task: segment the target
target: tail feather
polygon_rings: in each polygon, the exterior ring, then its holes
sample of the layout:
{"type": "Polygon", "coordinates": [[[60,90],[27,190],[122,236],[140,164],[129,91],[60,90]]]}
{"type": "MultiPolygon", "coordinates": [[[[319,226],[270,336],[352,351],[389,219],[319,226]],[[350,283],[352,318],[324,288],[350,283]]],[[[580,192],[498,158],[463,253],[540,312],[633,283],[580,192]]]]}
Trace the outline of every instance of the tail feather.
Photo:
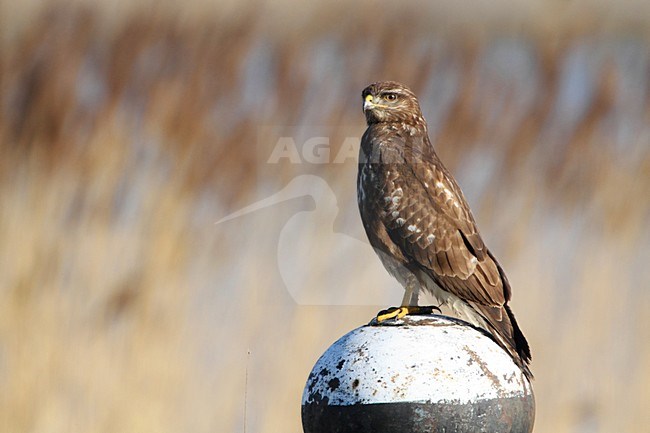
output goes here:
{"type": "Polygon", "coordinates": [[[522,359],[527,365],[532,359],[532,357],[529,345],[515,318],[514,314],[509,306],[506,304],[504,307],[510,321],[512,325],[514,337],[515,347],[517,352],[522,359]]]}
{"type": "Polygon", "coordinates": [[[533,375],[529,368],[529,365],[532,359],[530,348],[527,341],[516,320],[514,314],[508,304],[511,297],[511,288],[507,277],[503,269],[491,252],[487,251],[489,255],[496,264],[502,281],[504,291],[505,303],[500,309],[501,320],[494,322],[489,319],[490,324],[494,329],[498,335],[504,337],[509,347],[505,347],[501,344],[510,354],[529,379],[533,379],[533,375]],[[505,310],[505,316],[502,314],[505,310]]]}
{"type": "Polygon", "coordinates": [[[483,319],[489,329],[485,329],[506,352],[508,352],[515,362],[529,379],[533,379],[533,375],[530,370],[529,365],[532,358],[528,343],[517,323],[514,314],[507,304],[502,307],[495,307],[476,304],[471,305],[483,319]]]}

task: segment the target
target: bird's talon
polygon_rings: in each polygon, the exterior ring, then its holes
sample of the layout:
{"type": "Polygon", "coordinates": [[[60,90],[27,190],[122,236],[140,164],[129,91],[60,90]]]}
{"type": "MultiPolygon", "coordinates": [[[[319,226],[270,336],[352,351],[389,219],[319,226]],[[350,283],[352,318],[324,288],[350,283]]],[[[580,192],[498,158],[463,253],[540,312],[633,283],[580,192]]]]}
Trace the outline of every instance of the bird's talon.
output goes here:
{"type": "Polygon", "coordinates": [[[381,311],[377,314],[376,319],[377,322],[380,323],[384,321],[392,319],[398,320],[408,315],[428,315],[432,314],[435,309],[438,313],[442,313],[438,306],[403,306],[401,307],[392,307],[381,311]]]}
{"type": "Polygon", "coordinates": [[[404,317],[409,314],[410,314],[409,311],[408,307],[402,307],[398,309],[397,313],[396,320],[398,320],[404,317]]]}
{"type": "Polygon", "coordinates": [[[417,311],[410,314],[423,315],[428,315],[433,314],[434,311],[437,311],[438,314],[442,314],[442,313],[441,309],[437,306],[433,305],[429,306],[425,306],[417,307],[417,311]]]}
{"type": "Polygon", "coordinates": [[[388,320],[393,319],[397,320],[402,318],[408,314],[408,307],[392,307],[381,311],[377,314],[376,318],[378,323],[388,320]]]}

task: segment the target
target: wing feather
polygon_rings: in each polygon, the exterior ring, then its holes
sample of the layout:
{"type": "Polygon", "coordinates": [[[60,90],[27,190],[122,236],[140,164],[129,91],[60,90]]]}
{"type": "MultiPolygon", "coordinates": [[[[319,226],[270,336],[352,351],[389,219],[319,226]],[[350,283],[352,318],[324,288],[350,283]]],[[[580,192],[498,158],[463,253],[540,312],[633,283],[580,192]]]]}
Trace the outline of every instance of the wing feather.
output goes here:
{"type": "Polygon", "coordinates": [[[383,192],[385,196],[383,217],[390,238],[403,250],[406,255],[444,289],[464,300],[488,306],[502,306],[507,300],[498,264],[487,251],[460,189],[442,166],[433,162],[412,164],[390,164],[383,192]]]}

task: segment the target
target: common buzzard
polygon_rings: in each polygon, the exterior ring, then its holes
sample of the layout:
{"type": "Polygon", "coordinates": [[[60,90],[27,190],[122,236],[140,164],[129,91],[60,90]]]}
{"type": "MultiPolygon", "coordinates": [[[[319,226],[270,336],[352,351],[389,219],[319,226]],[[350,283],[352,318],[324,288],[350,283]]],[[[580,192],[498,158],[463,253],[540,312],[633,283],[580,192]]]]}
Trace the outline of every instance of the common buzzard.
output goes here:
{"type": "Polygon", "coordinates": [[[409,88],[397,82],[378,82],[370,85],[362,91],[363,107],[368,126],[361,140],[357,184],[359,208],[364,227],[371,244],[387,269],[406,289],[401,308],[394,308],[379,314],[378,320],[404,316],[417,310],[418,294],[421,290],[431,293],[441,305],[447,305],[459,317],[485,330],[507,351],[528,377],[533,378],[528,366],[531,359],[529,346],[508,304],[511,296],[511,289],[504,271],[484,243],[460,187],[438,157],[429,139],[426,123],[422,115],[417,98],[409,88]]]}

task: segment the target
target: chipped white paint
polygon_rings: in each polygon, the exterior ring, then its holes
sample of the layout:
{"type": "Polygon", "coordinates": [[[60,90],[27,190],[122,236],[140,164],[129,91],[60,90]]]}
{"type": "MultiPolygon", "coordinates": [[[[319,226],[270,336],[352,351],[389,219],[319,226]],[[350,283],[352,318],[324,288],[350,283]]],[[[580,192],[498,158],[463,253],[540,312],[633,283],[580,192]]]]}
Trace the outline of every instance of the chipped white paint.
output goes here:
{"type": "Polygon", "coordinates": [[[304,390],[302,404],[323,400],[329,405],[342,405],[408,402],[444,402],[465,403],[488,399],[526,396],[533,393],[530,384],[508,354],[488,337],[470,326],[442,316],[409,316],[393,325],[365,326],[355,329],[338,340],[323,354],[314,367],[304,390]]]}
{"type": "Polygon", "coordinates": [[[433,242],[435,239],[435,235],[431,234],[429,234],[426,239],[429,243],[429,244],[433,243],[433,242]]]}
{"type": "Polygon", "coordinates": [[[417,228],[415,225],[409,225],[407,228],[409,231],[414,232],[418,229],[417,228]]]}
{"type": "Polygon", "coordinates": [[[405,221],[405,219],[403,218],[397,218],[396,220],[396,224],[401,227],[402,226],[404,225],[405,221]]]}

